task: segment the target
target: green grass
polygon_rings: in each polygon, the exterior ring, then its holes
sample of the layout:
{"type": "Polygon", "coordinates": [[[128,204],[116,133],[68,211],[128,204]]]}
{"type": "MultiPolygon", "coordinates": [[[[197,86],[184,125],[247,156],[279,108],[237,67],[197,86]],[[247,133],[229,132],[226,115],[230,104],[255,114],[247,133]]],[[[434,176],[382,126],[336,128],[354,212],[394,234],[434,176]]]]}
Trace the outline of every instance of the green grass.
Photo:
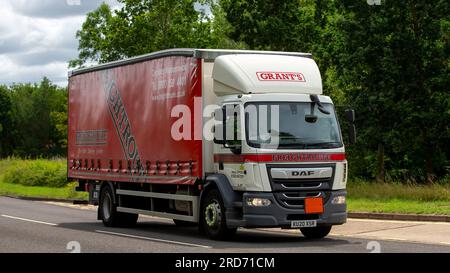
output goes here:
{"type": "Polygon", "coordinates": [[[0,195],[6,196],[25,197],[35,197],[57,199],[87,199],[87,193],[79,192],[75,192],[75,187],[77,183],[63,183],[66,179],[65,164],[65,160],[61,159],[53,160],[37,159],[39,160],[24,160],[13,158],[0,160],[0,195]],[[45,181],[48,177],[49,182],[45,181]],[[38,187],[36,184],[40,184],[38,187]]]}
{"type": "Polygon", "coordinates": [[[55,199],[74,199],[87,200],[87,193],[79,192],[75,192],[74,189],[77,183],[70,183],[64,187],[58,188],[54,188],[42,186],[23,186],[25,185],[7,183],[0,181],[0,195],[6,196],[23,197],[35,197],[55,199]]]}
{"type": "Polygon", "coordinates": [[[16,159],[8,158],[6,159],[0,160],[0,175],[4,174],[4,173],[9,166],[11,166],[16,159]]]}
{"type": "Polygon", "coordinates": [[[450,202],[450,183],[444,184],[423,185],[411,184],[389,183],[379,183],[357,180],[347,182],[347,188],[349,197],[382,200],[395,199],[417,201],[446,201],[450,202]]]}
{"type": "Polygon", "coordinates": [[[450,215],[450,183],[443,183],[431,185],[404,184],[396,183],[378,183],[363,181],[359,179],[355,179],[347,183],[348,199],[348,210],[351,212],[374,212],[397,213],[450,215]]]}
{"type": "Polygon", "coordinates": [[[393,199],[383,200],[379,200],[360,198],[355,199],[353,198],[348,198],[347,203],[349,212],[366,212],[389,213],[417,214],[447,215],[450,215],[450,203],[447,201],[427,201],[425,202],[421,201],[405,200],[393,199]]]}
{"type": "Polygon", "coordinates": [[[62,159],[58,159],[50,160],[46,159],[24,160],[17,159],[11,158],[13,159],[7,159],[3,164],[1,174],[4,182],[15,184],[21,184],[27,186],[33,186],[64,187],[67,183],[67,172],[66,161],[62,159]]]}

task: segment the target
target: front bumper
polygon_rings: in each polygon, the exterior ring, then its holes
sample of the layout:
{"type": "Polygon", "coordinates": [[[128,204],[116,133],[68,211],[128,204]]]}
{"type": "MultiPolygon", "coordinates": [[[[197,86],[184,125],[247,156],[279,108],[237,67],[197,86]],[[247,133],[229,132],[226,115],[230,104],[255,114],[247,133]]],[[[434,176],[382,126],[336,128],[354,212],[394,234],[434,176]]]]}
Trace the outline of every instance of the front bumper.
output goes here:
{"type": "Polygon", "coordinates": [[[230,227],[247,227],[251,228],[260,227],[272,227],[291,228],[291,221],[296,220],[316,220],[318,226],[345,224],[347,217],[346,204],[332,204],[333,197],[347,195],[345,190],[330,191],[331,196],[324,205],[324,212],[321,214],[306,214],[302,208],[296,209],[292,209],[284,207],[275,199],[273,193],[259,192],[243,193],[242,212],[237,214],[235,210],[227,211],[227,225],[230,227]],[[271,200],[271,205],[264,207],[257,207],[249,206],[245,203],[246,198],[263,198],[271,200]]]}

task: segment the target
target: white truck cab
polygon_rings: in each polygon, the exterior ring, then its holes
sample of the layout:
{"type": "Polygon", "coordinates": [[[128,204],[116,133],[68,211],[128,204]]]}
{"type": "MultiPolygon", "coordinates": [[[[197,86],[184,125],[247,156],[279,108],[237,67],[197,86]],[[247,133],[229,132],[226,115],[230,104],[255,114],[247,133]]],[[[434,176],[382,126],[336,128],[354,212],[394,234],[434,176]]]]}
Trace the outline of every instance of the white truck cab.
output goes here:
{"type": "Polygon", "coordinates": [[[333,225],[346,223],[346,200],[347,161],[340,128],[332,100],[327,96],[323,96],[321,76],[317,65],[310,56],[286,56],[262,54],[231,54],[217,57],[212,68],[213,91],[216,96],[216,102],[223,108],[214,114],[219,117],[221,122],[215,127],[214,162],[213,173],[223,175],[231,186],[236,198],[235,207],[227,208],[227,226],[300,228],[307,237],[325,237],[333,225]]]}

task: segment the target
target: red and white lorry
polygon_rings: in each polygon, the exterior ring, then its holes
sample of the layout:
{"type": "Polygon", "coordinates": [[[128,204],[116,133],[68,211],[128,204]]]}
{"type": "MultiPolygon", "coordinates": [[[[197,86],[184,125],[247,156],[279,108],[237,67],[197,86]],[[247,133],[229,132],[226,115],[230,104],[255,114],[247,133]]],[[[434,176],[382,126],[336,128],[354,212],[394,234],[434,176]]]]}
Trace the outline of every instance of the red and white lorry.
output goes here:
{"type": "MultiPolygon", "coordinates": [[[[197,225],[211,239],[223,239],[235,233],[238,227],[275,227],[300,229],[305,237],[320,238],[328,234],[332,226],[346,223],[346,197],[347,163],[340,128],[332,101],[328,96],[322,95],[322,84],[319,69],[309,53],[234,50],[188,49],[171,49],[69,72],[68,169],[68,179],[79,182],[77,191],[89,191],[89,202],[98,206],[98,218],[107,226],[135,225],[139,214],[170,218],[178,225],[197,225]]],[[[351,123],[355,118],[351,110],[346,113],[351,123]]]]}

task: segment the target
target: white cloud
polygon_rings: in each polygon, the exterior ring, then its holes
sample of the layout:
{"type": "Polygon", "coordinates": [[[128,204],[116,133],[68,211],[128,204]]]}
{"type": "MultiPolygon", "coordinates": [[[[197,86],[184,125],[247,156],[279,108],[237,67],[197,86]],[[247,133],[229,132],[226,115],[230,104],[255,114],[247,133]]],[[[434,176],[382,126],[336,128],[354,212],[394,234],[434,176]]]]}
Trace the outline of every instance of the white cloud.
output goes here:
{"type": "MultiPolygon", "coordinates": [[[[26,82],[39,82],[44,75],[55,83],[62,86],[67,84],[68,61],[77,57],[78,42],[75,37],[76,31],[80,29],[87,13],[95,9],[103,1],[99,0],[3,0],[0,16],[0,84],[8,84],[26,82]],[[70,5],[78,2],[82,5],[70,5]]],[[[104,1],[113,5],[117,5],[116,0],[104,1]]]]}
{"type": "Polygon", "coordinates": [[[10,2],[11,6],[15,12],[23,15],[32,17],[51,18],[63,18],[69,16],[83,15],[99,6],[103,2],[109,3],[113,3],[116,1],[92,0],[15,0],[10,2]]]}
{"type": "Polygon", "coordinates": [[[20,65],[12,61],[8,57],[0,56],[0,75],[2,75],[0,82],[0,84],[27,83],[33,83],[41,81],[44,76],[45,76],[52,80],[52,82],[60,86],[67,86],[67,63],[63,62],[54,62],[42,65],[38,65],[28,66],[20,65]]]}

